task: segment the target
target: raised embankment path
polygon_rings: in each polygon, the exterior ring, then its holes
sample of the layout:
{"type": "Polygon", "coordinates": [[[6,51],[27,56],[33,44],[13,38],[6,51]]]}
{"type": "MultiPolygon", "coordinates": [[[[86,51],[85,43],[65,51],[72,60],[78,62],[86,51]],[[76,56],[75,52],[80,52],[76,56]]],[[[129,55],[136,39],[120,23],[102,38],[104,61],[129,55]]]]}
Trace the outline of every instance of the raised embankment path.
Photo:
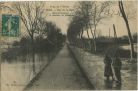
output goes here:
{"type": "Polygon", "coordinates": [[[91,85],[89,81],[83,72],[82,71],[77,62],[72,55],[67,46],[66,44],[57,55],[55,58],[42,73],[37,80],[32,83],[32,84],[33,85],[28,88],[26,88],[26,91],[40,91],[49,90],[47,89],[52,90],[88,90],[93,89],[92,83],[91,85]]]}

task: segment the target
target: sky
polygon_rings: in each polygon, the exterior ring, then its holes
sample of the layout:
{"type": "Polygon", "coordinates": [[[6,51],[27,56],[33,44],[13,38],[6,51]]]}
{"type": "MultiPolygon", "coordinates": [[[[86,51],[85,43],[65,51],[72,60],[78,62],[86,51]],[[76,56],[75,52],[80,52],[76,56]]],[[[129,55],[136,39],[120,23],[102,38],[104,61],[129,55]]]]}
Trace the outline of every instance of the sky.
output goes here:
{"type": "MultiPolygon", "coordinates": [[[[66,34],[67,33],[68,25],[69,25],[71,16],[48,16],[47,15],[46,20],[55,22],[56,25],[61,29],[62,33],[66,34]]],[[[70,9],[73,9],[76,3],[77,2],[69,1],[64,2],[62,1],[59,1],[55,2],[49,2],[45,3],[48,4],[50,6],[66,6],[65,9],[66,9],[66,7],[70,9]]],[[[59,8],[61,9],[65,8],[64,7],[59,8]]],[[[52,11],[52,12],[56,12],[57,11],[52,11]]],[[[71,11],[69,11],[69,12],[73,12],[71,11]]],[[[65,15],[67,14],[62,14],[65,15]]],[[[51,13],[51,11],[49,12],[51,13]]],[[[66,12],[67,12],[66,10],[65,13],[66,12]]]]}
{"type": "MultiPolygon", "coordinates": [[[[63,34],[66,34],[67,33],[68,25],[70,22],[70,18],[72,17],[67,15],[71,13],[72,13],[75,5],[76,5],[77,2],[75,1],[56,1],[52,2],[48,1],[50,2],[45,2],[45,6],[46,12],[45,10],[46,19],[47,21],[51,21],[55,23],[61,30],[63,34]]],[[[127,35],[127,30],[125,24],[125,23],[122,17],[117,15],[115,15],[111,18],[107,18],[102,20],[101,21],[99,25],[98,23],[97,30],[101,31],[101,34],[105,36],[108,36],[109,34],[109,30],[110,28],[110,32],[111,34],[109,35],[113,36],[113,24],[115,24],[116,28],[117,35],[120,36],[127,35]]],[[[132,33],[138,32],[137,31],[137,21],[138,19],[129,19],[130,28],[132,33]]],[[[137,7],[137,3],[136,1],[134,2],[127,2],[129,6],[130,7],[126,6],[128,8],[124,10],[128,10],[132,11],[137,7]]],[[[111,7],[116,11],[118,11],[118,6],[113,6],[115,7],[111,7]]],[[[86,36],[86,32],[84,32],[84,36],[86,36]]],[[[10,5],[11,2],[6,2],[10,5]]]]}
{"type": "MultiPolygon", "coordinates": [[[[113,24],[115,25],[117,34],[119,36],[127,35],[127,31],[125,23],[122,17],[117,15],[112,16],[114,17],[108,18],[101,20],[100,24],[97,26],[97,30],[101,31],[101,34],[105,36],[108,36],[109,34],[109,30],[110,28],[110,32],[111,34],[109,35],[113,36],[113,24]]],[[[49,16],[48,15],[47,20],[55,22],[58,27],[61,28],[62,32],[62,33],[66,34],[67,33],[68,25],[70,22],[70,16],[49,16]]],[[[130,28],[132,33],[136,33],[137,31],[137,19],[129,19],[130,28]]],[[[73,8],[76,4],[76,2],[53,2],[50,4],[55,5],[66,5],[70,7],[71,8],[73,8]]],[[[130,9],[131,10],[133,10],[136,6],[137,8],[137,3],[135,2],[127,2],[126,6],[127,5],[129,5],[130,9]],[[132,7],[134,8],[131,9],[131,7],[132,7]]],[[[118,11],[118,6],[115,6],[113,7],[115,11],[118,11]]],[[[86,32],[84,32],[84,36],[86,36],[86,32]]],[[[129,10],[128,7],[127,10],[129,10]]],[[[90,36],[92,37],[91,34],[90,36]]]]}

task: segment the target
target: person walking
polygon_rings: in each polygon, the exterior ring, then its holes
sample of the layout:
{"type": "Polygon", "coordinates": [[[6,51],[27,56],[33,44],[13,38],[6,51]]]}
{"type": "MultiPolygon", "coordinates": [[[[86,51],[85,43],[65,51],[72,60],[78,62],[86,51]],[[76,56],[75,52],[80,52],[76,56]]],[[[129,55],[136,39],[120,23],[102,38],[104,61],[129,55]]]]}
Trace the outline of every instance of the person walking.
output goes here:
{"type": "Polygon", "coordinates": [[[105,67],[104,71],[104,75],[107,79],[108,80],[109,80],[111,75],[112,79],[113,80],[114,80],[112,68],[111,66],[112,60],[107,54],[104,60],[105,67]]]}
{"type": "Polygon", "coordinates": [[[117,81],[115,81],[119,84],[117,85],[121,85],[121,71],[122,63],[119,57],[116,56],[114,61],[113,62],[113,66],[116,78],[117,78],[117,81]]]}

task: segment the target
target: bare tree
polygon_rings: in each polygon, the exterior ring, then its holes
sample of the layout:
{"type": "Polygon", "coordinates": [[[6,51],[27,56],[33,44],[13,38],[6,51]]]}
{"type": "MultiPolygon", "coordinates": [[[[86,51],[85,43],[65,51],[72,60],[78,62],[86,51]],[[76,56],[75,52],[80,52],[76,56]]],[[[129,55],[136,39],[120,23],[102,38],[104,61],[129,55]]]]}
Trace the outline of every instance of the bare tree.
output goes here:
{"type": "Polygon", "coordinates": [[[124,2],[120,1],[118,2],[120,11],[125,22],[127,29],[129,41],[131,49],[131,56],[130,54],[131,61],[133,59],[134,55],[134,48],[133,41],[130,29],[128,19],[125,12],[124,8],[123,3],[124,2]]]}
{"type": "Polygon", "coordinates": [[[97,31],[97,26],[100,22],[102,19],[106,18],[105,12],[108,10],[111,3],[112,2],[108,1],[99,2],[96,1],[92,3],[90,7],[91,7],[90,16],[89,26],[91,31],[91,36],[92,34],[93,40],[94,49],[96,52],[96,37],[97,35],[96,32],[97,34],[96,29],[97,31]]]}
{"type": "MultiPolygon", "coordinates": [[[[94,1],[82,1],[77,4],[79,5],[76,5],[76,11],[74,20],[77,19],[79,20],[75,21],[77,24],[75,25],[78,26],[80,25],[77,25],[79,22],[81,26],[80,27],[78,32],[80,35],[80,36],[84,35],[83,34],[83,31],[86,31],[87,33],[88,39],[90,43],[89,44],[91,52],[93,47],[94,52],[96,52],[96,36],[99,34],[95,34],[99,32],[96,32],[97,28],[97,26],[100,22],[102,19],[107,18],[104,16],[108,16],[104,13],[108,11],[106,10],[110,8],[107,7],[109,7],[111,2],[107,1],[100,2],[94,1]],[[93,38],[90,38],[89,29],[92,37],[93,38]]],[[[82,38],[82,37],[79,37],[81,38],[82,38]]]]}
{"type": "Polygon", "coordinates": [[[41,2],[18,2],[14,4],[15,9],[16,9],[22,21],[25,26],[29,36],[30,36],[31,40],[31,50],[32,54],[33,66],[33,70],[34,74],[36,74],[35,67],[35,52],[34,48],[35,50],[34,45],[34,35],[39,28],[38,28],[39,20],[42,16],[44,12],[43,5],[45,5],[41,2]]]}
{"type": "MultiPolygon", "coordinates": [[[[83,31],[86,31],[87,32],[88,42],[89,43],[89,46],[91,51],[92,50],[92,42],[89,34],[89,27],[88,28],[89,20],[90,20],[90,14],[89,14],[91,9],[91,6],[92,6],[93,2],[90,2],[90,1],[83,1],[83,2],[80,2],[78,3],[78,6],[76,11],[77,11],[76,14],[78,16],[80,17],[81,25],[82,25],[82,29],[80,31],[82,31],[81,33],[82,33],[81,35],[83,35],[83,31]]],[[[83,43],[86,43],[83,41],[83,43]]],[[[81,38],[83,38],[81,37],[81,38]]],[[[84,45],[85,45],[85,44],[84,45]]]]}
{"type": "Polygon", "coordinates": [[[41,38],[47,37],[47,22],[45,18],[41,17],[40,17],[38,21],[37,27],[37,31],[34,33],[37,33],[39,37],[43,37],[41,38]]]}
{"type": "Polygon", "coordinates": [[[23,22],[30,37],[32,41],[32,44],[34,40],[34,36],[35,30],[36,32],[38,28],[37,27],[37,26],[39,22],[39,20],[42,16],[44,12],[43,6],[44,6],[42,2],[18,2],[14,4],[15,8],[19,14],[21,18],[22,22],[23,22]]]}

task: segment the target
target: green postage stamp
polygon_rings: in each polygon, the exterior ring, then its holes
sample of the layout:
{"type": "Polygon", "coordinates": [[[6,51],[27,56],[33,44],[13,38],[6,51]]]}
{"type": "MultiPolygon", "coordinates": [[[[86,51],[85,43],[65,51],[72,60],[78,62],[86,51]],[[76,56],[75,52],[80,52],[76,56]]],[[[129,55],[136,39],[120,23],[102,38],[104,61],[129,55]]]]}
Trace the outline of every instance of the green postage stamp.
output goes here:
{"type": "Polygon", "coordinates": [[[16,37],[19,36],[19,24],[20,26],[19,21],[19,16],[15,15],[7,14],[3,14],[2,17],[2,36],[16,37]]]}

